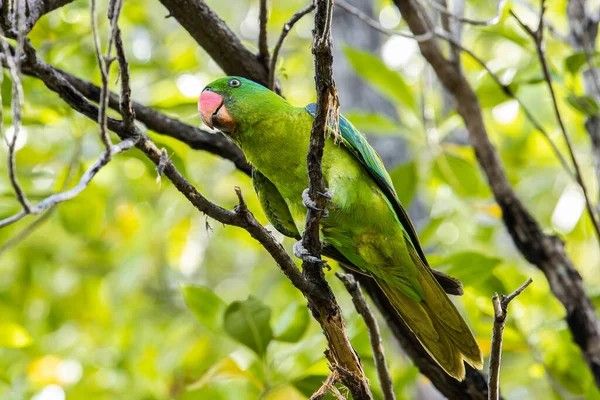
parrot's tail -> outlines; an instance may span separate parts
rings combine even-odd
[[[375,277],[376,281],[405,322],[426,350],[445,372],[458,380],[462,380],[465,376],[465,369],[463,360],[477,369],[481,369],[483,365],[483,356],[466,322],[435,279],[429,269],[420,264],[418,279],[424,290],[424,300],[420,302],[414,301],[382,279]]]

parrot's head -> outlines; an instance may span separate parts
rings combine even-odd
[[[232,137],[238,134],[237,130],[264,116],[263,114],[268,113],[269,108],[267,103],[275,101],[284,101],[281,97],[259,84],[245,78],[234,76],[228,76],[216,80],[205,87],[198,101],[198,110],[205,124],[211,128],[215,128]]]

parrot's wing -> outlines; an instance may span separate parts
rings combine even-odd
[[[252,170],[252,177],[253,185],[261,205],[270,223],[282,234],[289,237],[300,239],[300,235],[294,222],[288,207],[275,185],[254,167]]]
[[[345,118],[339,114],[339,130],[342,144],[358,159],[386,196],[393,207],[409,239],[417,253],[425,265],[429,265],[428,264],[414,227],[406,212],[402,206],[393,186],[392,180],[386,170],[380,157],[377,153],[369,144],[362,134]],[[306,106],[306,111],[314,117],[316,113],[316,103],[312,103]]]

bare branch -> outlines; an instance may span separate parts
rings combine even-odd
[[[360,10],[350,5],[343,0],[337,0],[336,4],[361,20],[378,32],[390,36],[396,35],[416,40],[418,42],[425,42],[431,40],[434,36],[444,40],[468,55],[488,73],[493,80],[507,96],[511,98],[517,102],[527,118],[533,125],[536,130],[540,132],[551,147],[553,151],[566,173],[576,181],[576,177],[566,160],[548,133],[512,89],[509,85],[505,85],[497,74],[496,75],[485,62],[471,50],[465,47],[459,42],[444,32],[437,30],[432,31],[427,28],[426,33],[419,35],[415,35],[388,29],[384,27],[376,21]]]
[[[270,64],[269,62],[270,54],[269,55],[268,38],[267,26],[268,20],[268,9],[267,0],[260,0],[259,15],[259,35],[258,39],[259,57],[260,61],[264,64],[265,68],[268,68]]]
[[[211,202],[201,195],[177,170],[170,159],[164,160],[163,154],[149,138],[141,133],[136,126],[132,136],[122,121],[107,117],[107,127],[124,140],[136,141],[136,147],[157,165],[164,163],[163,173],[174,185],[199,211],[216,220],[225,224],[241,227],[250,233],[270,254],[290,281],[300,290],[307,299],[314,317],[320,324],[329,344],[328,357],[339,362],[338,372],[345,371],[343,381],[356,399],[372,399],[358,357],[350,344],[339,308],[325,280],[321,277],[331,296],[322,290],[323,283],[308,280],[299,270],[280,244],[275,239],[254,217],[247,207],[239,190],[237,191],[240,202],[233,212]],[[96,120],[99,110],[74,88],[58,71],[39,59],[34,48],[26,40],[25,45],[26,63],[30,73],[43,81],[48,88],[56,93],[74,109],[92,120]]]
[[[107,113],[109,74],[110,66],[111,62],[109,58],[111,51],[111,46],[109,45],[106,59],[102,55],[101,44],[98,29],[96,11],[96,0],[91,0],[90,6],[90,10],[92,31],[97,60],[101,75],[101,82],[102,82],[98,120],[98,124],[100,128],[100,136],[106,150],[103,154],[108,157],[112,156],[110,150],[112,144],[109,136],[107,124]]]
[[[155,109],[133,101],[131,105],[137,120],[141,122],[154,132],[172,137],[185,143],[194,149],[207,151],[233,162],[237,168],[248,175],[251,175],[251,167],[240,149],[231,141],[220,133],[211,133],[169,117]],[[55,71],[61,74],[73,87],[87,98],[96,102],[100,100],[101,89],[97,86],[57,68],[49,66]],[[111,93],[109,97],[109,107],[117,111],[121,111],[121,103],[118,95]],[[31,74],[26,65],[23,73]]]
[[[21,242],[47,221],[56,209],[55,205],[43,213],[40,217],[8,239],[5,243],[0,246],[0,260],[3,254],[11,248]],[[64,191],[70,185],[75,173],[79,158],[81,154],[81,140],[77,140],[76,148],[69,163],[66,175],[59,191]]]
[[[265,66],[251,51],[246,48],[235,34],[208,6],[203,0],[159,0],[169,12],[211,57],[228,75],[236,75],[245,77],[267,86],[269,72]],[[275,84],[275,90],[279,93],[279,88]]]
[[[309,400],[321,400],[333,389],[335,384],[340,378],[338,372],[334,369],[330,374],[321,387],[311,396]]]
[[[411,33],[402,32],[400,31],[390,30],[384,27],[361,10],[348,3],[344,0],[336,0],[335,5],[340,7],[340,8],[353,15],[375,30],[386,35],[392,36],[395,35],[416,40],[417,42],[431,40],[434,36],[434,32],[429,31],[421,35],[415,35]]]
[[[598,32],[599,20],[589,12],[586,0],[570,0],[567,4],[567,12],[569,24],[569,34],[570,42],[575,50],[583,51],[586,57],[587,66],[587,70],[583,72],[584,84],[585,93],[593,97],[596,101],[600,102],[600,75],[593,59]],[[598,201],[596,208],[600,214],[600,116],[593,115],[588,117],[585,123],[585,127],[591,140],[597,184],[598,196]]]
[[[493,296],[492,300],[494,309],[494,320],[490,358],[489,374],[488,387],[489,385],[488,396],[489,400],[499,400],[499,377],[501,362],[501,357],[503,334],[505,324],[508,313],[508,305],[514,298],[520,294],[532,283],[532,279],[530,278],[512,293],[507,296],[501,295],[500,299],[497,293]]]
[[[541,270],[545,274],[553,293],[566,309],[566,319],[575,342],[580,348],[597,384],[600,385],[600,348],[592,344],[600,342],[600,332],[597,322],[595,310],[590,300],[585,293],[581,276],[566,253],[563,242],[557,237],[545,234],[540,226],[516,195],[507,177],[497,150],[491,142],[487,133],[478,99],[463,73],[446,59],[435,41],[418,42],[422,54],[434,70],[439,80],[453,96],[457,106],[457,112],[463,119],[478,161],[487,177],[488,183],[501,210],[504,223],[516,246],[526,259]],[[425,33],[428,29],[427,16],[422,13],[411,0],[394,0],[413,34],[417,35]]]
[[[521,21],[511,9],[510,13],[516,19],[519,24],[532,38],[535,44],[536,51],[543,71],[544,78],[550,92],[556,118],[568,149],[571,160],[575,170],[575,177],[582,190],[585,200],[587,210],[598,240],[600,244],[600,222],[583,179],[580,166],[576,157],[570,137],[567,131],[559,108],[557,99],[552,84],[552,78],[549,66],[546,59],[544,47],[544,36],[543,38],[544,25],[545,0],[541,0],[541,5],[539,21],[537,29],[534,31]]]
[[[8,170],[9,178],[17,199],[21,205],[25,214],[29,213],[31,208],[29,201],[18,180],[16,169],[16,145],[21,130],[22,120],[23,91],[20,76],[20,65],[10,51],[10,47],[3,36],[0,40],[8,67],[12,81],[12,98],[11,102],[12,116],[12,135],[10,139],[4,131],[4,140],[8,148]],[[0,118],[0,130],[2,127],[2,119]],[[0,117],[2,116],[2,112],[0,109]]]
[[[4,227],[17,221],[29,214],[39,214],[51,208],[55,205],[74,198],[86,188],[97,173],[106,165],[114,155],[121,153],[133,147],[136,143],[136,138],[126,139],[119,143],[110,147],[109,151],[110,155],[105,154],[106,150],[99,156],[97,160],[84,174],[81,178],[78,184],[69,190],[51,195],[36,205],[31,207],[29,213],[22,211],[10,217],[0,220],[0,228]]]
[[[307,159],[308,181],[308,194],[316,206],[308,209],[301,245],[312,256],[302,262],[303,275],[306,280],[319,294],[319,301],[314,304],[309,303],[309,308],[318,320],[323,319],[336,321],[336,329],[325,333],[334,333],[336,337],[328,337],[329,349],[326,354],[331,364],[339,367],[349,373],[341,375],[341,381],[350,391],[354,399],[373,399],[360,361],[349,341],[339,307],[333,293],[324,276],[323,263],[317,262],[321,254],[320,229],[320,221],[326,205],[326,191],[322,171],[322,160],[326,134],[331,118],[335,121],[335,131],[337,131],[337,115],[339,104],[333,78],[332,62],[333,64],[331,29],[331,24],[333,9],[333,0],[317,0],[314,23],[312,52],[314,56],[315,72],[315,82],[317,93],[317,108],[311,131]]]
[[[496,11],[494,17],[487,20],[477,20],[463,17],[459,15],[455,14],[450,11],[444,6],[438,3],[434,0],[425,0],[429,5],[436,10],[452,19],[466,24],[478,26],[490,26],[494,25],[498,23],[502,14],[502,10],[506,1],[507,0],[498,0],[496,4]]]
[[[376,367],[382,390],[384,400],[394,400],[395,398],[393,383],[388,369],[386,363],[380,330],[376,319],[372,311],[368,305],[364,296],[361,290],[360,285],[354,278],[353,274],[349,274],[336,273],[336,276],[342,281],[352,298],[353,303],[358,313],[362,316],[369,333],[370,340]]]
[[[313,0],[312,3],[306,6],[294,14],[283,26],[282,31],[274,48],[273,53],[271,60],[269,69],[268,88],[274,91],[275,80],[275,76],[277,64],[278,56],[284,41],[287,36],[292,28],[301,18],[316,8],[315,0]]]

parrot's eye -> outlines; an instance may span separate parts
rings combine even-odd
[[[241,84],[240,80],[234,78],[228,81],[228,85],[233,88],[236,88],[241,86]]]

